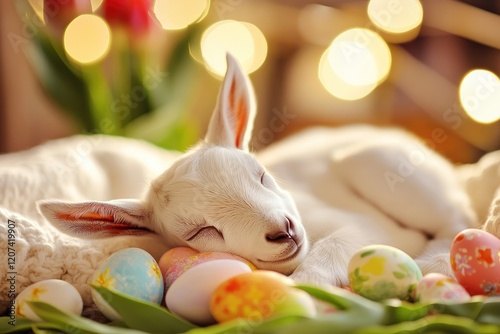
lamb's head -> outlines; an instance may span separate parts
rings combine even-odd
[[[153,181],[144,200],[122,200],[103,202],[67,203],[56,201],[44,201],[39,204],[40,212],[59,229],[69,234],[90,238],[151,233],[160,234],[168,246],[188,246],[201,251],[222,251],[239,255],[253,262],[258,268],[274,270],[287,274],[291,273],[304,257],[308,249],[307,239],[295,205],[290,195],[279,187],[273,178],[247,149],[255,112],[253,91],[248,79],[234,59],[228,56],[228,68],[220,93],[217,106],[211,119],[205,139],[175,162],[170,168]]]

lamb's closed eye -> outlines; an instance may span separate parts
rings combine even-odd
[[[263,186],[264,185],[265,179],[266,174],[264,170],[262,173],[261,171],[260,178],[260,182]]]
[[[205,227],[198,228],[189,233],[189,235],[187,239],[187,241],[192,241],[197,238],[219,238],[223,240],[224,238],[222,232],[213,226],[203,226]]]
[[[269,188],[272,184],[272,178],[267,172],[263,171],[260,177],[260,182],[264,187]]]

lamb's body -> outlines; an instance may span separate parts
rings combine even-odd
[[[347,284],[347,262],[354,251],[367,244],[385,244],[397,247],[417,259],[424,272],[434,271],[452,275],[448,253],[451,241],[460,230],[479,225],[474,211],[456,168],[446,160],[423,145],[421,141],[408,133],[397,129],[385,129],[368,126],[350,126],[337,129],[318,128],[309,130],[268,148],[258,155],[260,159],[277,177],[285,180],[287,189],[295,199],[313,247],[309,255],[292,276],[296,279],[321,284],[326,282],[341,285]],[[331,267],[335,268],[336,275],[332,275]]]
[[[168,247],[189,246],[201,251],[214,250],[232,252],[247,258],[258,267],[290,274],[297,280],[324,284],[347,285],[347,263],[354,252],[362,246],[375,243],[393,245],[417,258],[424,272],[435,271],[451,275],[448,254],[451,238],[462,229],[478,225],[476,214],[482,221],[488,217],[485,229],[498,233],[499,199],[490,206],[500,183],[500,153],[491,153],[480,163],[458,169],[425,147],[412,136],[399,130],[360,126],[337,129],[312,129],[276,144],[252,156],[247,150],[255,110],[252,89],[235,61],[228,57],[229,67],[205,140],[187,154],[165,151],[144,142],[105,136],[78,136],[48,143],[29,151],[0,157],[0,244],[7,245],[7,220],[15,222],[16,293],[35,281],[51,278],[61,278],[75,285],[82,294],[86,305],[90,303],[87,281],[105,258],[121,248],[139,246],[158,258]],[[0,285],[0,311],[9,305],[9,283]],[[6,282],[8,255],[4,250],[0,255],[0,282]],[[68,236],[60,231],[83,238],[99,238],[115,236],[117,230],[128,236],[89,241]],[[282,189],[265,168],[283,180]]]
[[[93,138],[85,136],[76,136],[71,138],[53,141],[32,150],[0,157],[0,187],[1,193],[0,214],[0,237],[2,244],[6,244],[8,219],[16,223],[16,287],[17,293],[30,284],[44,279],[57,278],[63,279],[75,285],[84,297],[87,306],[91,303],[87,281],[106,257],[120,249],[135,246],[145,248],[158,258],[167,248],[158,237],[151,236],[114,238],[105,240],[90,241],[74,238],[59,232],[41,217],[36,210],[35,201],[50,197],[72,200],[84,200],[91,197],[106,200],[127,197],[140,197],[150,179],[156,176],[173,163],[180,154],[176,152],[169,152],[140,141],[104,136]],[[258,157],[283,181],[285,189],[289,189],[294,196],[314,249],[314,243],[326,236],[333,230],[347,226],[357,229],[342,232],[346,234],[352,233],[355,239],[335,246],[358,247],[367,242],[386,243],[398,247],[415,257],[426,247],[427,239],[422,232],[406,229],[375,206],[359,196],[338,168],[342,165],[342,158],[334,164],[331,159],[333,151],[339,154],[353,145],[359,146],[360,141],[373,144],[370,134],[375,135],[382,141],[384,137],[399,146],[404,142],[413,143],[413,138],[409,136],[405,141],[396,142],[394,136],[407,138],[403,133],[366,127],[350,127],[343,129],[319,129],[309,130],[258,153]],[[493,183],[498,183],[498,166],[500,159],[490,155],[488,165],[467,166],[467,183],[478,183],[473,189],[487,185],[489,189],[494,189]],[[0,311],[8,306],[8,285],[2,283],[0,291]],[[357,230],[361,225],[374,239],[365,241],[356,237]],[[80,147],[87,147],[72,166],[67,163]],[[446,177],[455,180],[455,174],[449,165],[439,159],[445,166]],[[369,173],[374,171],[373,160],[358,165]],[[489,181],[480,185],[481,170],[491,170],[487,175]],[[7,263],[7,252],[0,252],[0,263]],[[344,265],[340,263],[328,263],[329,258],[325,255],[323,266]],[[4,265],[0,271],[0,280],[5,283],[6,271]],[[462,196],[466,193],[457,188],[457,200],[466,201]],[[414,201],[406,210],[413,210],[419,207]],[[408,181],[394,183],[395,187],[407,185]],[[395,156],[397,168],[401,163],[401,157]],[[378,188],[381,197],[388,189]],[[427,205],[422,211],[429,213]],[[410,219],[415,215],[409,212]],[[323,267],[320,262],[316,267]]]

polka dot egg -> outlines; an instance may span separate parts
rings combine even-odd
[[[396,248],[384,245],[371,245],[363,248],[356,252],[349,262],[348,271],[350,284],[353,292],[372,300],[379,301],[386,299],[395,298],[403,300],[413,300],[417,284],[422,278],[422,274],[416,262],[408,255],[402,251]]]
[[[479,229],[465,229],[458,234],[452,243],[450,251],[450,261],[452,269],[458,282],[472,295],[500,295],[500,240],[494,235]]]

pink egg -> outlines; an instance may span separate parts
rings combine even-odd
[[[174,265],[178,262],[187,258],[194,255],[198,254],[199,252],[191,248],[187,247],[176,247],[169,250],[162,255],[158,263],[161,271],[165,278],[166,272]]]
[[[485,231],[478,229],[466,229],[458,234],[452,243],[450,251],[450,261],[457,280],[471,295],[495,295],[500,294],[500,239],[493,235]]]
[[[206,326],[215,323],[210,311],[210,304],[211,298],[214,292],[222,283],[231,278],[238,275],[251,272],[252,270],[248,265],[239,260],[231,259],[212,259],[212,260],[198,265],[188,270],[174,282],[166,293],[165,298],[167,308],[173,313],[178,315],[189,321],[202,326]]]
[[[177,262],[166,271],[164,276],[165,282],[165,288],[168,289],[175,280],[186,271],[191,268],[202,263],[214,260],[221,259],[229,259],[242,261],[246,264],[253,270],[255,269],[255,266],[250,262],[243,258],[239,256],[228,253],[220,252],[203,252],[188,257],[181,260]]]
[[[416,287],[416,300],[425,303],[435,302],[448,303],[454,303],[465,302],[469,300],[470,296],[463,286],[451,278],[445,275],[437,273],[430,273],[425,275]]]

